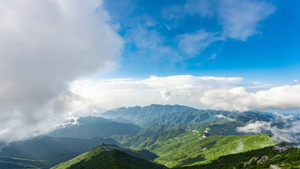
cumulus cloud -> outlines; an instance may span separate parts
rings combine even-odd
[[[72,108],[78,112],[86,113],[93,112],[99,112],[99,108],[106,110],[125,106],[125,107],[138,105],[143,106],[154,103],[163,104],[182,104],[197,107],[200,105],[197,99],[192,99],[197,92],[204,91],[212,85],[217,86],[225,86],[239,83],[243,79],[238,77],[232,77],[228,78],[224,77],[219,77],[205,76],[197,77],[189,75],[179,75],[177,76],[160,77],[152,76],[147,79],[116,79],[82,80],[78,80],[72,83],[71,88],[72,93],[77,96],[73,101]]]
[[[218,88],[212,89],[204,93],[204,97],[198,99],[200,102],[206,105],[210,105],[214,108],[221,108],[227,110],[236,110],[240,111],[255,110],[261,110],[269,108],[282,109],[296,109],[300,108],[299,102],[300,98],[300,85],[288,85],[284,86],[274,87],[267,90],[260,90],[256,92],[249,92],[243,87],[223,88]]]
[[[181,104],[191,106],[198,108],[208,108],[228,110],[246,111],[251,110],[262,110],[271,108],[278,109],[299,109],[300,91],[300,85],[291,85],[256,89],[255,93],[248,90],[253,84],[249,82],[248,87],[244,87],[245,83],[241,77],[221,77],[203,76],[179,75],[177,76],[160,77],[152,76],[147,79],[116,79],[92,81],[88,80],[78,81],[73,85],[72,90],[73,93],[79,96],[84,100],[90,100],[83,103],[84,107],[101,107],[104,109],[116,108],[122,106],[149,105],[153,103],[164,104]],[[87,108],[81,108],[82,111]]]
[[[122,39],[109,24],[110,17],[106,11],[102,9],[102,1],[58,0],[49,0],[41,1],[37,0],[27,1],[21,1],[13,0],[9,1],[1,0],[0,15],[0,43],[1,47],[0,52],[0,115],[1,113],[0,135],[1,141],[9,141],[21,139],[29,137],[30,133],[33,136],[47,131],[43,130],[70,116],[69,111],[70,102],[75,96],[68,90],[70,82],[79,77],[101,70],[111,69],[116,66],[123,43]]]

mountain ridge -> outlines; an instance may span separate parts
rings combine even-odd
[[[145,155],[145,151],[135,151],[128,149],[117,146],[119,145],[113,144],[100,144],[100,145],[92,148],[88,151],[85,153],[80,155],[75,158],[68,161],[60,164],[51,168],[51,169],[82,168],[102,168],[100,167],[107,169],[114,168],[118,169],[118,168],[122,169],[123,168],[149,168],[165,169],[168,167],[162,166],[164,165],[154,163],[149,161],[144,158],[141,158],[138,156]],[[121,162],[121,163],[117,161],[116,160],[115,162],[116,158],[112,158],[112,155],[115,155],[115,153],[119,153],[117,155],[117,159],[122,161]],[[127,162],[124,162],[124,158],[125,158]]]

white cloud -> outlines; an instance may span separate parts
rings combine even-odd
[[[144,79],[143,82],[148,85],[154,87],[165,87],[167,86],[175,88],[182,87],[192,87],[200,85],[205,85],[209,84],[214,85],[226,85],[231,84],[238,83],[242,81],[242,78],[238,77],[228,77],[230,78],[223,77],[203,76],[198,76],[186,75],[176,75],[178,76],[174,76],[162,77],[152,76],[148,79]]]
[[[223,32],[224,36],[230,38],[240,40],[245,40],[249,37],[255,34],[259,33],[258,28],[258,23],[264,20],[276,10],[270,3],[262,1],[258,1],[246,0],[242,1],[236,0],[224,0],[220,2],[218,12],[220,19],[221,24],[222,22],[223,28]]]
[[[167,90],[161,90],[160,92],[162,96],[162,99],[166,101],[170,99],[171,97],[171,92]]]
[[[194,15],[198,14],[202,17],[206,17],[211,18],[215,17],[220,25],[222,25],[222,30],[213,32],[205,31],[203,27],[194,33],[188,33],[177,36],[180,40],[178,44],[179,48],[186,54],[192,57],[197,54],[199,54],[213,42],[222,40],[223,41],[229,38],[244,41],[248,38],[256,34],[260,33],[259,27],[261,22],[275,12],[275,7],[270,3],[264,1],[242,0],[244,1],[234,0],[218,0],[214,1],[200,0],[190,0],[192,1],[187,1],[183,8],[176,7],[176,13],[169,12],[167,13],[172,14],[177,17],[184,17],[183,13],[189,15]],[[209,58],[214,59],[215,55]]]
[[[212,106],[212,108],[219,108],[227,110],[237,110],[241,111],[254,110],[261,110],[269,108],[282,109],[296,109],[300,108],[299,102],[300,100],[300,85],[295,85],[291,86],[287,84],[286,86],[274,87],[267,90],[260,90],[256,92],[248,92],[244,87],[222,88],[218,88],[212,89],[204,93],[204,96],[198,99],[200,102],[206,105]]]
[[[178,36],[179,41],[178,45],[181,50],[185,53],[192,57],[197,54],[198,54],[202,51],[213,42],[215,41],[222,40],[222,38],[215,33],[206,32],[204,29],[202,29],[193,34],[183,34]]]
[[[221,114],[219,115],[215,115],[215,117],[219,118],[223,118],[228,120],[231,121],[236,121],[234,119],[227,117]]]
[[[255,85],[260,85],[262,83],[258,82],[250,82]]]
[[[237,127],[237,131],[239,132],[252,133],[262,133],[271,132],[275,141],[279,143],[283,142],[290,143],[299,143],[300,139],[299,134],[300,136],[300,128],[299,121],[295,121],[295,120],[291,122],[284,120],[285,121],[280,121],[280,119],[287,119],[291,117],[286,117],[283,115],[276,114],[278,115],[275,120],[270,122],[262,121],[250,122],[245,125],[246,126],[241,127]],[[278,128],[272,124],[275,122],[276,123],[280,122],[284,122],[283,128]]]
[[[156,90],[144,84],[143,81],[135,79],[107,79],[105,80],[82,80],[76,81],[72,84],[71,89],[72,93],[78,96],[74,101],[72,105],[74,111],[84,113],[97,112],[99,108],[106,110],[112,109],[124,106],[126,107],[131,106],[141,105],[141,106],[149,104],[154,103],[158,100],[162,100],[160,90]]]
[[[277,112],[274,112],[276,113],[272,113],[276,116],[276,118],[281,120],[287,123],[289,120],[292,120],[296,117],[292,115],[288,115],[286,116]]]
[[[300,80],[299,79],[296,79],[292,81],[297,84],[298,82],[299,84]]]
[[[0,13],[0,54],[0,60],[1,64],[0,73],[0,113],[1,117],[0,124],[0,141],[9,141],[26,138],[30,135],[36,135],[45,132],[44,130],[68,117],[69,101],[73,99],[72,93],[69,92],[68,87],[69,83],[79,77],[100,70],[110,69],[116,66],[122,48],[123,42],[121,38],[109,24],[110,17],[106,11],[102,9],[102,1],[58,0],[49,0],[41,1],[37,0],[27,1],[10,0],[10,1],[1,0]]]
[[[154,103],[163,104],[181,104],[191,106],[198,108],[208,108],[228,110],[248,111],[249,110],[262,110],[270,108],[279,109],[296,109],[300,108],[299,102],[300,98],[300,85],[274,87],[267,89],[258,89],[254,92],[247,91],[247,88],[243,87],[244,83],[242,78],[234,77],[221,77],[203,76],[179,75],[177,76],[162,77],[152,76],[147,79],[137,80],[139,79],[120,79],[104,81],[78,81],[76,86],[72,88],[73,93],[77,94],[86,101],[82,105],[89,107],[99,107],[106,109],[116,108],[122,106],[128,107],[129,106],[141,105],[142,106]]]
[[[262,130],[270,130],[271,126],[271,122],[260,121],[256,121],[256,122],[249,123],[242,127],[237,127],[237,131],[240,132],[251,133],[255,133],[259,134],[263,132]]]
[[[176,76],[162,77],[151,76],[150,78],[141,80],[135,79],[115,79],[93,80],[79,80],[73,83],[70,90],[77,96],[72,105],[73,109],[79,112],[87,113],[96,111],[100,108],[106,110],[124,106],[126,107],[139,105],[142,106],[148,105],[153,103],[164,104],[182,104],[196,107],[200,105],[196,98],[194,102],[190,100],[199,92],[204,91],[212,85],[219,86],[234,84],[240,82],[243,78],[234,77],[230,78],[205,76],[199,77],[188,75],[180,75]]]
[[[217,54],[215,53],[211,55],[212,56],[207,59],[211,60],[214,60],[216,58]]]

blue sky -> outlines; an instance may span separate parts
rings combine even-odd
[[[27,138],[48,132],[52,127],[78,115],[95,115],[107,110],[120,107],[143,106],[154,104],[178,104],[203,109],[216,109],[238,111],[256,110],[287,113],[300,113],[300,54],[299,50],[300,28],[300,1],[294,0],[149,0],[91,0],[87,1],[77,0],[30,0],[26,1],[14,0],[0,0],[0,107],[0,141],[11,141]]]
[[[104,0],[104,7],[111,16],[112,23],[118,27],[117,31],[125,41],[120,67],[112,73],[108,73],[107,77],[132,77],[145,78],[151,75],[164,76],[183,74],[220,76],[237,76],[246,78],[250,80],[257,80],[275,84],[292,84],[294,79],[299,78],[300,58],[299,45],[300,31],[300,13],[298,9],[300,5],[299,1],[221,1],[193,0],[189,1],[177,0],[155,1],[131,0],[118,0],[114,1]],[[196,37],[202,35],[206,38]],[[190,50],[185,49],[190,46]]]

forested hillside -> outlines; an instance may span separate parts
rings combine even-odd
[[[288,169],[296,168],[300,168],[300,148],[294,148],[282,146],[279,147],[284,147],[283,149],[281,148],[279,150],[272,146],[271,147],[267,147],[242,153],[226,155],[218,158],[210,163],[202,165],[198,165],[187,167],[180,167],[175,169],[206,169],[217,168],[230,169],[234,168],[238,169],[247,168],[260,169],[271,168],[275,169],[284,168],[290,168]]]
[[[97,168],[114,169],[121,169],[125,168],[132,169],[142,169],[140,168],[147,169],[165,169],[168,167],[148,161],[149,159],[153,159],[153,154],[147,151],[139,151],[122,148],[116,145],[112,144],[102,144],[98,146],[91,149],[87,152],[69,161],[59,164],[51,169],[68,169],[66,168],[75,169],[93,169]]]
[[[81,166],[89,167],[102,166],[98,161],[111,161],[108,165],[125,166],[130,165],[125,162],[117,163],[116,160],[133,160],[130,164],[137,162],[146,164],[150,166],[160,164],[159,167],[165,166],[171,168],[192,166],[199,167],[205,164],[218,165],[215,160],[234,154],[256,150],[277,144],[274,140],[271,131],[263,130],[264,132],[259,134],[254,132],[248,133],[236,129],[242,127],[250,123],[261,122],[267,123],[277,128],[284,129],[287,121],[294,123],[299,120],[298,117],[286,119],[266,113],[254,112],[236,112],[213,110],[199,110],[185,106],[173,105],[151,105],[143,107],[122,108],[106,112],[105,115],[111,117],[111,119],[90,116],[77,118],[77,121],[68,121],[64,126],[60,127],[48,134],[49,136],[41,136],[23,141],[13,142],[8,145],[3,147],[0,156],[7,156],[12,158],[3,158],[1,164],[4,166],[20,166],[30,168],[40,167],[41,168],[48,168],[61,162],[65,162],[58,166],[64,168],[72,166],[77,168]],[[140,126],[131,123],[135,120]],[[136,157],[153,162],[136,159]],[[131,168],[139,166],[134,164]],[[97,136],[106,136],[103,138]]]

